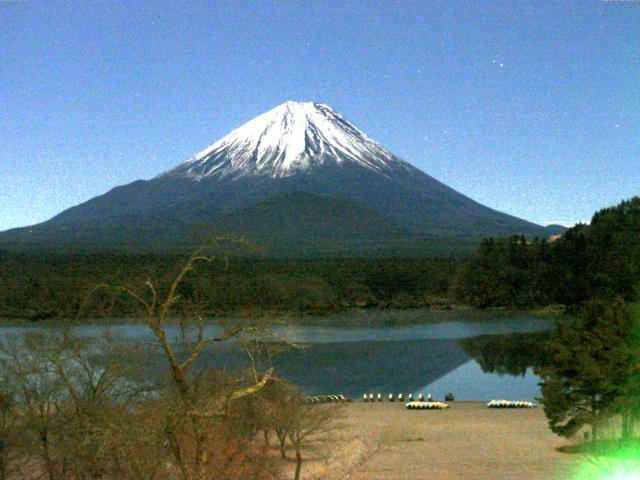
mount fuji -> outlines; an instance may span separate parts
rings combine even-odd
[[[244,124],[195,156],[150,180],[141,180],[119,187],[65,211],[41,224],[0,233],[0,247],[77,250],[134,250],[167,251],[191,249],[205,235],[218,234],[252,238],[273,256],[410,256],[445,250],[457,250],[484,237],[517,234],[545,237],[558,232],[559,227],[543,227],[489,208],[448,187],[387,150],[326,105],[314,103],[286,102]]]

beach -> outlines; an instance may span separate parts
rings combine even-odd
[[[407,410],[402,403],[366,403],[359,401],[343,406],[344,451],[334,454],[335,459],[324,463],[334,464],[333,473],[325,472],[327,478],[347,478],[356,480],[429,478],[433,480],[536,479],[570,479],[580,457],[559,452],[555,449],[570,442],[555,435],[548,429],[542,408],[526,409],[489,409],[484,402],[451,402],[449,410]],[[318,465],[307,472],[310,479],[312,470],[317,472]],[[342,464],[340,474],[337,465]]]

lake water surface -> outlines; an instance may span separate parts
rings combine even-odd
[[[551,329],[554,319],[520,315],[472,322],[453,321],[394,326],[274,326],[275,336],[301,344],[304,348],[287,351],[274,359],[277,373],[299,385],[309,394],[343,394],[360,399],[364,393],[415,393],[430,393],[439,400],[450,391],[457,400],[486,400],[497,398],[520,400],[534,400],[540,396],[539,379],[533,372],[534,355],[531,351],[531,365],[527,365],[527,349],[536,344],[535,336]],[[154,344],[154,340],[146,326],[138,323],[119,323],[110,325],[92,324],[73,327],[77,334],[93,336],[107,331],[125,341]],[[244,353],[239,348],[225,348],[202,357],[200,364],[215,368],[237,368],[247,364]],[[58,327],[36,326],[0,326],[0,337],[37,329],[44,332]],[[180,329],[172,325],[169,336],[180,339]],[[513,361],[518,368],[512,368],[508,352],[515,352],[520,352]],[[527,339],[526,345],[519,349],[519,343]],[[212,327],[210,333],[214,333],[217,327]],[[504,353],[499,349],[505,344]]]

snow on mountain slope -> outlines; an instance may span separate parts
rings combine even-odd
[[[287,102],[249,121],[191,159],[150,180],[139,180],[118,187],[64,211],[42,224],[0,233],[0,245],[29,246],[40,248],[96,248],[180,250],[194,245],[194,232],[213,232],[253,239],[270,247],[275,255],[391,255],[414,256],[429,250],[439,241],[445,251],[475,244],[476,239],[522,233],[531,236],[547,236],[543,227],[483,206],[395,156],[324,104]]]
[[[246,176],[267,176],[273,178],[283,178],[330,163],[339,165],[345,162],[352,162],[369,170],[385,175],[395,170],[410,168],[408,164],[395,156],[324,104],[288,101],[244,124],[190,159],[159,177],[175,176],[188,177],[198,180],[208,177],[233,179]]]

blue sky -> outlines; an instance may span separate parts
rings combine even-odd
[[[537,222],[587,220],[595,210],[640,193],[640,1],[435,2],[333,2],[279,1],[265,2],[0,0],[0,230],[35,223],[118,185],[152,177],[191,156],[247,120],[287,100],[325,102],[393,152],[447,184],[486,205]]]

